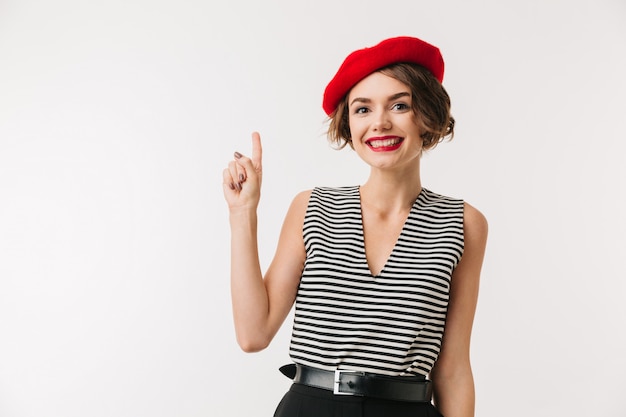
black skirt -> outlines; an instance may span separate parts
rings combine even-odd
[[[274,417],[443,417],[430,402],[410,402],[386,400],[364,397],[335,395],[330,391],[298,384],[293,384],[288,392],[284,395],[275,412]]]

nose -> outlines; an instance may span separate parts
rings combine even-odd
[[[373,129],[376,131],[382,131],[387,130],[391,128],[391,122],[388,116],[387,112],[383,111],[379,112],[379,113],[374,121],[373,125]]]

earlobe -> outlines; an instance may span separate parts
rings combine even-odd
[[[422,141],[422,150],[429,150],[432,146],[432,142],[431,138],[429,138],[427,133],[425,133],[421,135]]]

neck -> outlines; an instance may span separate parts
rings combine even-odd
[[[420,193],[422,189],[419,171],[412,170],[408,172],[387,172],[379,170],[372,170],[368,179],[361,187],[361,197],[362,203],[386,213],[395,212],[402,212],[410,209]]]

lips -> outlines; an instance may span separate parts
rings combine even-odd
[[[384,136],[382,137],[375,137],[368,139],[365,143],[374,151],[378,152],[391,151],[399,148],[403,140],[403,138],[396,136]]]

